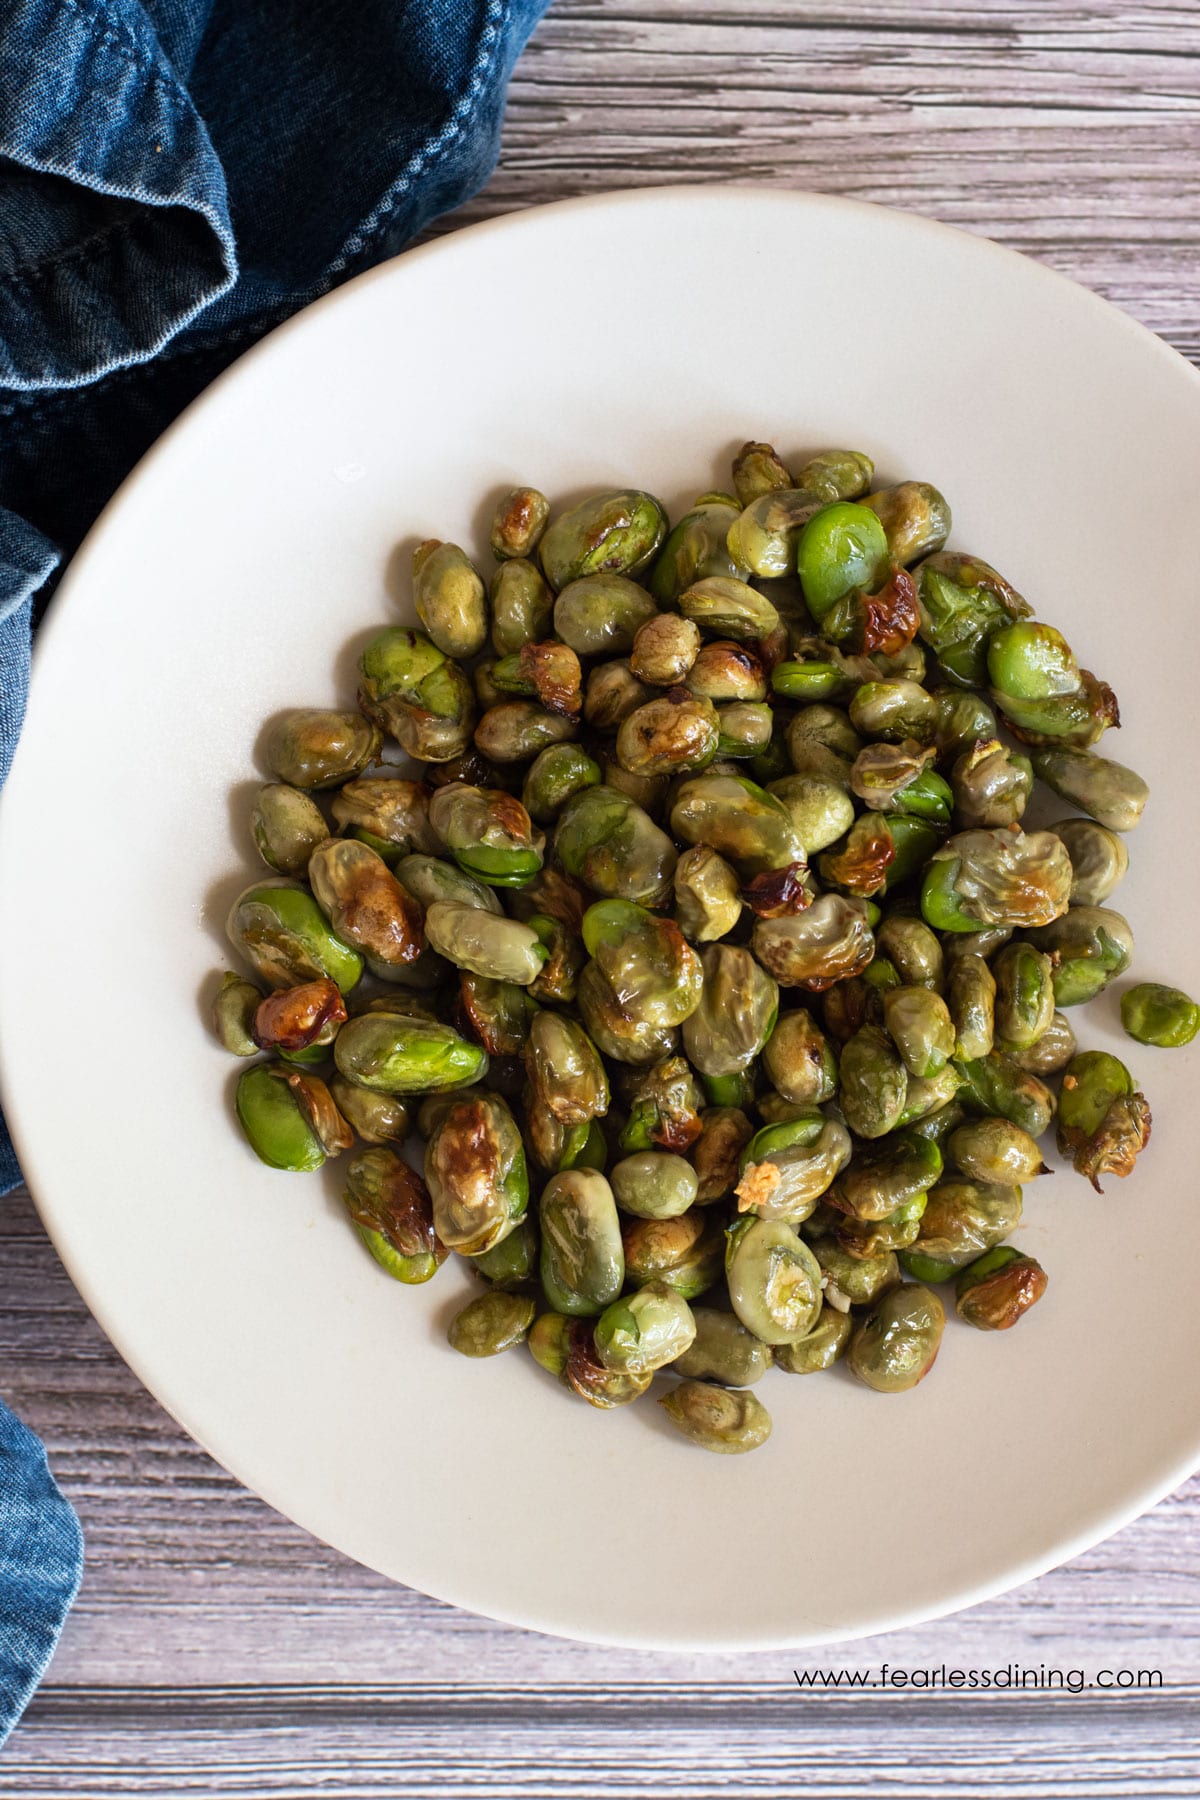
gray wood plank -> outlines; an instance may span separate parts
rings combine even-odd
[[[172,1424],[116,1357],[71,1288],[26,1199],[0,1205],[0,1389],[41,1432],[88,1529],[86,1584],[42,1692],[2,1758],[0,1792],[30,1800],[109,1795],[356,1795],[521,1796],[808,1794],[818,1800],[884,1791],[903,1800],[977,1792],[1042,1800],[1200,1793],[1193,1718],[1200,1685],[1200,1477],[1117,1537],[1038,1582],[939,1624],[803,1656],[660,1656],[575,1645],[496,1625],[387,1582],[319,1544],[245,1493]],[[512,87],[500,165],[487,190],[436,230],[550,199],[667,182],[743,180],[875,200],[945,219],[1029,253],[1096,289],[1200,362],[1200,8],[1151,0],[987,0],[904,9],[883,0],[557,0],[522,58]],[[1061,1696],[799,1692],[790,1669],[872,1672],[884,1661],[900,1667],[1031,1665],[1162,1670],[1161,1694]],[[570,305],[569,282],[556,282],[548,302]]]
[[[403,1793],[421,1800],[518,1800],[537,1795],[584,1800],[603,1794],[626,1800],[697,1800],[762,1795],[789,1800],[863,1800],[883,1792],[895,1800],[945,1800],[971,1791],[1020,1800],[1100,1800],[1100,1796],[1194,1796],[1200,1765],[1189,1708],[1142,1698],[1102,1701],[1012,1699],[977,1703],[842,1699],[814,1703],[749,1685],[721,1690],[654,1688],[606,1691],[584,1701],[551,1693],[531,1702],[468,1687],[399,1692],[359,1689],[190,1693],[50,1692],[36,1702],[5,1763],[6,1792],[53,1800],[79,1795],[219,1796],[221,1800],[334,1793],[345,1798]]]

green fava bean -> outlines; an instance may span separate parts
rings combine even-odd
[[[350,782],[336,793],[331,806],[334,818],[343,836],[360,839],[391,864],[410,853],[435,853],[439,847],[438,840],[429,823],[429,795],[423,784],[399,778],[368,778]]]
[[[675,922],[656,915],[632,903],[611,898],[589,907],[583,918],[582,933],[586,947],[627,1018],[659,1029],[678,1026],[697,1008],[703,991],[704,968],[696,952],[689,946]]]
[[[226,928],[230,942],[247,959],[257,974],[273,988],[287,988],[324,977],[334,980],[344,994],[358,982],[363,970],[363,958],[334,932],[314,898],[298,884],[267,882],[252,885],[239,895],[230,912]]]
[[[544,494],[532,487],[520,486],[508,491],[497,504],[492,520],[489,539],[493,555],[499,560],[527,558],[534,551],[545,529],[549,517],[550,503]]]
[[[835,894],[824,894],[801,913],[774,919],[761,919],[755,924],[752,940],[753,953],[781,986],[802,986],[819,992],[861,973],[870,962],[875,948],[864,900]]]
[[[449,1254],[435,1231],[430,1195],[419,1175],[406,1162],[384,1147],[360,1152],[349,1164],[343,1201],[350,1218],[371,1256],[389,1275],[407,1285],[420,1285],[431,1278]]]
[[[471,1256],[490,1251],[512,1232],[528,1208],[529,1182],[523,1140],[507,1104],[497,1095],[479,1092],[455,1098],[438,1119],[426,1145],[424,1165],[438,1237],[449,1247]]]
[[[616,759],[627,772],[642,776],[671,776],[705,767],[717,754],[720,728],[717,712],[710,701],[695,698],[682,688],[673,688],[669,693],[650,700],[630,713],[622,722],[617,733]]]
[[[933,1083],[923,1083],[912,1077],[909,1082],[909,1100],[901,1121],[903,1128],[936,1144],[945,1156],[945,1146],[951,1133],[967,1116],[956,1096],[962,1080],[957,1071],[951,1064]],[[912,1110],[915,1089],[919,1098],[929,1098],[929,1105],[915,1116]],[[922,1090],[930,1090],[927,1096]]]
[[[668,520],[660,502],[646,492],[635,490],[613,490],[594,495],[550,521],[538,545],[541,565],[553,587],[561,592],[570,582],[594,574],[635,575],[651,564],[665,538]]]
[[[1022,1051],[1010,1052],[1012,1062],[1020,1069],[1036,1076],[1043,1076],[1061,1071],[1076,1053],[1077,1045],[1074,1031],[1067,1017],[1062,1012],[1056,1011],[1046,1032],[1030,1047]]]
[[[1005,1119],[995,1117],[974,1120],[960,1125],[950,1136],[947,1146],[948,1158],[969,1180],[996,1185],[1018,1186],[1048,1171],[1037,1142],[1020,1127]]]
[[[647,1022],[644,1018],[631,1017],[620,1004],[611,985],[594,962],[588,962],[579,975],[575,1000],[588,1033],[603,1055],[622,1063],[642,1067],[672,1054],[676,1048],[678,1035],[675,1028]]]
[[[942,549],[949,534],[952,522],[949,504],[939,490],[925,482],[906,481],[896,486],[878,491],[865,497],[861,504],[877,514],[886,532],[888,553],[893,561],[906,566]]]
[[[797,547],[797,567],[808,608],[818,625],[841,599],[858,589],[876,587],[886,570],[889,545],[884,525],[868,506],[838,500],[817,511],[802,528]]]
[[[794,488],[796,483],[771,444],[752,440],[746,442],[734,458],[732,464],[733,483],[739,506],[744,509],[757,499],[776,490]]]
[[[539,1209],[541,1236],[541,1281],[548,1301],[555,1310],[573,1317],[600,1316],[620,1292],[626,1274],[619,1216],[613,1191],[603,1174],[590,1170],[572,1169],[553,1176],[542,1193]]]
[[[1067,911],[1072,875],[1070,859],[1061,840],[1050,831],[1025,833],[1015,827],[987,831],[973,830],[958,833],[933,853],[922,882],[921,913],[935,930],[976,931],[982,925],[1047,926]]]
[[[577,1396],[600,1409],[610,1409],[637,1399],[647,1390],[653,1379],[653,1373],[637,1374],[610,1370],[601,1362],[595,1344],[592,1323],[587,1319],[572,1320],[568,1341],[567,1361],[563,1373],[564,1382]]]
[[[989,829],[1016,825],[1023,816],[1033,784],[1033,770],[1029,758],[1009,752],[995,737],[971,745],[954,763],[951,776],[956,821],[960,827]]]
[[[1134,936],[1126,918],[1115,910],[1092,906],[1072,906],[1068,912],[1042,929],[1029,933],[1035,947],[1049,956],[1053,965],[1054,1004],[1060,1009],[1087,1002],[1130,966],[1134,951]]]
[[[478,1358],[495,1355],[524,1341],[535,1318],[536,1306],[532,1298],[495,1288],[472,1299],[454,1318],[447,1333],[450,1346],[467,1357]]]
[[[552,630],[555,600],[554,592],[535,563],[523,558],[502,562],[492,579],[489,596],[492,616],[492,645],[499,658],[518,652],[526,644],[544,641]]]
[[[261,1161],[274,1168],[294,1172],[304,1172],[320,1168],[326,1159],[325,1148],[297,1094],[282,1071],[260,1064],[245,1070],[238,1083],[235,1103],[238,1119],[252,1148]]]
[[[453,1088],[480,1080],[489,1068],[485,1050],[466,1041],[450,1026],[435,1022],[380,1013],[368,1013],[347,1022],[339,1032],[334,1045],[334,1057],[339,1071],[346,1079],[374,1091],[393,1094],[414,1094]]]
[[[1004,947],[995,958],[996,995],[994,1020],[996,1034],[1006,1050],[1024,1050],[1034,1045],[1050,1026],[1055,1010],[1052,959],[1025,942],[1013,942]]]
[[[781,772],[787,768],[786,756],[776,759],[773,736],[774,715],[770,706],[762,703],[732,703],[717,708],[718,730],[718,757],[730,759],[752,759],[756,769],[763,765],[774,767],[781,762]]]
[[[806,1108],[814,1108],[831,1099],[836,1091],[838,1066],[833,1048],[810,1013],[803,1008],[780,1015],[763,1049],[763,1060],[768,1076],[783,1099]]]
[[[922,1193],[915,1196],[882,1221],[862,1221],[850,1215],[843,1215],[834,1228],[834,1235],[839,1247],[852,1257],[862,1260],[874,1260],[893,1251],[899,1251],[915,1242],[926,1206],[927,1195]]]
[[[986,961],[980,955],[967,955],[953,959],[947,971],[945,998],[955,1030],[954,1057],[959,1060],[973,1061],[987,1056],[994,1046],[996,981]]]
[[[741,1153],[753,1135],[753,1128],[746,1114],[737,1107],[715,1106],[705,1109],[700,1122],[702,1129],[689,1150],[698,1179],[697,1204],[702,1207],[724,1198],[731,1192],[739,1176]]]
[[[656,600],[670,606],[695,582],[709,577],[744,578],[749,570],[730,553],[727,540],[729,531],[739,516],[740,507],[727,496],[707,495],[697,501],[669,532],[646,583]]]
[[[907,1092],[907,1075],[905,1066],[890,1037],[879,1026],[863,1025],[842,1049],[839,1068],[841,1105],[848,1125],[857,1136],[870,1139],[882,1137],[894,1130],[904,1109]]]
[[[1160,983],[1141,983],[1127,990],[1122,996],[1120,1006],[1122,1024],[1127,1034],[1140,1043],[1166,1048],[1182,1047],[1191,1042],[1200,1030],[1200,1006],[1180,989]]]
[[[653,906],[666,904],[678,856],[670,839],[635,802],[610,787],[588,789],[567,802],[559,818],[554,841],[555,856],[561,868],[601,895]]]
[[[683,1022],[683,1044],[690,1062],[702,1075],[717,1077],[742,1071],[760,1053],[774,1026],[779,1010],[779,986],[746,949],[724,944],[710,944],[700,954],[704,982],[698,1006]]]
[[[937,1144],[925,1138],[899,1132],[874,1143],[858,1154],[839,1182],[835,1204],[855,1218],[870,1222],[887,1219],[919,1195],[926,1194],[942,1173],[942,1156]]]
[[[409,1108],[401,1097],[373,1092],[335,1074],[330,1083],[330,1090],[336,1107],[359,1138],[371,1145],[402,1144],[408,1135],[410,1119]]]
[[[956,1283],[956,1310],[967,1323],[984,1330],[1010,1329],[1030,1307],[1042,1297],[1048,1284],[1045,1272],[1035,1259],[1024,1256],[1011,1246],[999,1246],[961,1272]]]
[[[894,911],[880,923],[876,933],[878,952],[876,961],[881,957],[891,960],[903,985],[927,987],[940,992],[943,980],[945,960],[941,944],[930,928],[919,918]]]
[[[815,1328],[795,1344],[777,1346],[774,1357],[775,1365],[787,1373],[804,1374],[818,1372],[833,1367],[846,1353],[854,1328],[854,1320],[848,1312],[842,1312],[826,1305],[822,1311]]]
[[[791,636],[791,656],[774,664],[771,673],[771,689],[780,698],[812,704],[850,696],[861,686],[875,678],[877,667],[868,656],[847,656],[833,643],[823,638],[810,635],[797,635],[793,632]]]
[[[698,1191],[698,1178],[692,1166],[680,1156],[664,1152],[642,1151],[627,1157],[616,1164],[612,1172],[611,1183],[618,1206],[629,1215],[645,1219],[665,1219],[681,1216],[695,1203]]]
[[[615,1372],[637,1375],[651,1374],[675,1361],[694,1341],[696,1329],[691,1309],[685,1299],[665,1283],[649,1282],[631,1294],[611,1303],[596,1322],[593,1335],[596,1353],[605,1367]]]
[[[757,1448],[770,1437],[771,1417],[760,1401],[748,1391],[723,1388],[700,1381],[685,1380],[659,1401],[678,1431],[690,1442],[711,1452],[722,1454],[741,1454]]]
[[[623,656],[629,653],[642,626],[657,616],[657,606],[652,596],[637,583],[621,575],[590,575],[572,582],[560,592],[554,608],[554,628],[557,635],[579,656]]]
[[[474,734],[475,747],[495,764],[503,765],[530,760],[550,745],[573,738],[578,730],[577,720],[548,711],[534,700],[510,700],[491,706],[482,714]]]
[[[475,701],[471,682],[459,665],[444,655],[424,633],[393,626],[377,634],[366,647],[360,660],[359,704],[368,717],[396,740],[409,755],[426,762],[445,763],[462,755],[469,746],[475,715]]]
[[[526,1344],[537,1363],[553,1375],[561,1377],[565,1374],[569,1353],[573,1320],[560,1313],[546,1312],[538,1315],[526,1336]]]
[[[843,780],[807,774],[793,774],[772,782],[766,791],[782,803],[789,816],[805,855],[810,858],[841,838],[853,824],[855,815],[854,806]]]
[[[417,903],[370,846],[355,839],[329,838],[314,851],[308,866],[308,876],[315,899],[341,940],[351,943],[374,973],[386,979],[418,959],[423,947],[421,912]]]
[[[212,1017],[214,1033],[224,1048],[239,1057],[252,1057],[259,1053],[260,1047],[253,1029],[257,1010],[263,998],[262,992],[257,986],[232,972],[226,972],[213,1002]]]
[[[946,757],[957,756],[977,741],[996,739],[997,721],[994,711],[978,693],[947,688],[935,693],[936,714],[933,744],[939,755]]]
[[[886,817],[885,824],[892,846],[892,859],[887,866],[883,890],[886,895],[920,873],[933,853],[944,841],[944,832],[931,822],[902,814],[893,814]]]
[[[689,619],[674,613],[660,613],[640,627],[633,642],[629,659],[631,671],[637,679],[657,688],[674,686],[685,681],[701,648],[700,628]]]
[[[302,876],[313,850],[329,836],[329,830],[318,806],[308,793],[284,783],[265,785],[259,790],[251,818],[251,832],[258,851],[268,866],[285,875]]]
[[[768,598],[746,582],[731,576],[708,576],[692,584],[678,598],[679,609],[684,617],[712,636],[755,643],[767,638],[776,630],[780,622],[778,611]]]
[[[686,781],[676,793],[670,816],[672,831],[688,845],[705,844],[732,863],[744,880],[803,861],[804,851],[784,804],[755,784],[739,777],[705,775]]]
[[[870,1305],[901,1280],[896,1253],[888,1251],[874,1257],[862,1258],[850,1255],[831,1238],[817,1237],[811,1246],[825,1277],[824,1295],[826,1303],[821,1318],[840,1313],[844,1316],[852,1305]]]
[[[1031,1137],[1038,1138],[1049,1128],[1055,1113],[1054,1093],[1034,1074],[1029,1072],[1004,1052],[995,1049],[985,1057],[956,1063],[962,1082],[958,1096],[970,1111],[1007,1118],[1027,1131]]]
[[[302,790],[331,788],[356,776],[379,755],[382,740],[379,728],[360,714],[314,709],[296,709],[281,716],[269,729],[265,746],[265,760],[278,781]]]
[[[857,686],[849,700],[849,716],[856,730],[866,735],[897,743],[911,740],[919,746],[931,744],[937,728],[938,708],[936,700],[918,683],[902,678],[869,679]]]
[[[886,993],[883,1000],[886,1027],[910,1075],[926,1079],[936,1076],[955,1052],[955,1030],[946,1002],[934,991],[926,987],[900,986]]]
[[[702,644],[684,679],[684,684],[689,692],[717,703],[761,703],[767,699],[769,686],[762,660],[750,646],[729,641],[711,641]]]
[[[1067,642],[1054,627],[1028,619],[1022,619],[1008,624],[993,634],[988,645],[988,680],[997,694],[1021,700],[1042,700],[1078,692],[1081,682],[1079,667]]]
[[[419,622],[432,641],[447,657],[470,658],[482,650],[488,634],[488,617],[484,582],[462,549],[454,544],[432,539],[421,543],[413,553],[413,588],[415,608]]]
[[[537,977],[546,959],[546,949],[531,926],[453,902],[438,901],[425,914],[425,933],[430,946],[454,965],[492,979],[526,986]]]
[[[982,1183],[967,1177],[945,1177],[930,1190],[913,1245],[914,1253],[952,1271],[963,1267],[984,1252],[999,1243],[1021,1222],[1022,1192],[1018,1185]]]
[[[727,548],[732,557],[760,579],[775,579],[788,575],[795,569],[799,541],[805,524],[824,504],[819,497],[802,488],[785,487],[768,490],[750,502],[730,525],[727,535]]]
[[[1036,750],[1031,757],[1035,773],[1057,794],[1113,832],[1128,832],[1138,824],[1149,793],[1146,783],[1135,772],[1120,764],[1080,749],[1054,748]]]
[[[870,457],[858,451],[836,449],[823,452],[808,460],[798,472],[795,485],[810,491],[826,502],[853,500],[867,492],[874,474],[874,465]]]
[[[1071,818],[1059,822],[1049,828],[1065,843],[1072,865],[1073,879],[1070,897],[1071,905],[1103,905],[1127,872],[1130,857],[1123,841],[1116,833],[1090,819]]]
[[[576,1020],[544,1009],[534,1013],[522,1056],[535,1105],[562,1124],[575,1127],[607,1112],[609,1103],[608,1081],[598,1051]]]
[[[878,1393],[895,1393],[913,1389],[928,1373],[938,1356],[945,1319],[944,1307],[936,1294],[921,1284],[904,1284],[887,1292],[855,1329],[847,1355],[848,1364],[858,1379]]]
[[[934,1077],[926,1079],[909,1075],[905,1103],[897,1123],[897,1129],[919,1124],[946,1109],[955,1098],[963,1080],[953,1063],[949,1063]],[[922,1130],[919,1135],[940,1143],[937,1130]]]
[[[629,714],[655,697],[655,689],[635,676],[627,658],[604,662],[592,668],[587,680],[584,704],[584,719],[597,731],[615,731]]]
[[[577,794],[600,784],[602,777],[601,766],[576,743],[559,743],[542,750],[529,768],[522,792],[522,803],[534,821],[545,826],[552,824],[568,801]]]
[[[418,853],[401,858],[393,871],[401,884],[426,909],[440,900],[470,906],[498,916],[502,910],[499,900],[490,887],[442,858]]]
[[[671,1365],[673,1372],[688,1379],[714,1381],[724,1386],[744,1388],[758,1381],[775,1360],[771,1349],[745,1328],[734,1314],[707,1307],[692,1308],[695,1335],[690,1346],[677,1357]]]
[[[790,1224],[776,1219],[743,1218],[729,1230],[725,1264],[732,1307],[743,1325],[765,1344],[776,1345],[799,1342],[816,1323],[822,1306],[822,1272],[814,1255]]]
[[[436,790],[429,804],[429,825],[459,867],[491,886],[522,886],[529,882],[542,866],[542,840],[534,834],[528,810],[512,795],[496,789],[485,789],[465,783],[453,783]],[[572,746],[557,746],[570,751]]]
[[[940,668],[950,681],[977,689],[987,682],[987,653],[990,637],[1013,619],[1027,616],[1030,610],[1026,602],[993,568],[979,559],[958,553],[939,552],[923,560],[917,573],[917,598],[921,617],[920,636],[934,650]],[[988,729],[968,732],[967,740],[994,735],[994,718]]]
[[[1110,1172],[1123,1179],[1132,1172],[1137,1156],[1151,1137],[1151,1111],[1126,1066],[1106,1052],[1084,1052],[1074,1057],[1064,1073],[1059,1102],[1057,1138],[1060,1154],[1070,1157],[1077,1171],[1088,1178],[1096,1192],[1102,1192],[1098,1176]]]
[[[628,1118],[619,1135],[620,1148],[629,1151],[647,1150],[656,1147],[681,1151],[687,1149],[702,1131],[700,1111],[704,1104],[703,1094],[686,1059],[669,1055],[644,1073],[635,1074],[628,1082],[625,1097],[628,1108]]]
[[[742,1173],[736,1191],[740,1212],[752,1212],[762,1219],[785,1220],[794,1225],[809,1217],[851,1157],[851,1139],[843,1124],[814,1111],[781,1123],[768,1125],[753,1136],[741,1156]]]
[[[1023,699],[991,689],[991,698],[1009,729],[1025,743],[1032,746],[1084,750],[1098,740],[1105,730],[1119,722],[1118,702],[1111,688],[1087,670],[1080,670],[1077,691],[1034,699]]]
[[[687,938],[694,943],[706,943],[726,936],[739,921],[743,904],[737,875],[725,860],[706,845],[697,845],[685,852],[678,860],[674,874],[674,888],[677,922]]]
[[[636,1287],[651,1281],[663,1281],[689,1301],[711,1288],[720,1277],[725,1253],[725,1235],[721,1219],[707,1216],[703,1210],[695,1208],[675,1218],[654,1220],[628,1219],[621,1228],[627,1278]]]

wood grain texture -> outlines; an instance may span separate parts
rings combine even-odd
[[[88,1575],[46,1684],[0,1761],[0,1794],[35,1800],[108,1795],[430,1797],[765,1796],[852,1797],[883,1792],[902,1800],[973,1793],[1050,1800],[1200,1793],[1195,1721],[1200,1685],[1200,1478],[1098,1549],[1030,1586],[935,1625],[804,1656],[671,1656],[590,1648],[495,1625],[391,1584],[316,1542],[242,1490],[170,1422],[111,1350],[64,1275],[27,1199],[0,1204],[0,1390],[41,1433],[88,1530]],[[1200,11],[1192,4],[991,0],[900,9],[893,0],[558,0],[535,34],[513,82],[500,167],[486,191],[437,230],[553,198],[664,182],[743,180],[878,200],[961,225],[1034,255],[1102,293],[1200,362]],[[1162,1670],[1162,1692],[1052,1696],[799,1691],[791,1667],[874,1672],[882,1663],[911,1668],[1033,1666]]]

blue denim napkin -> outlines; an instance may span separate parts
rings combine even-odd
[[[495,163],[507,76],[547,0],[12,0],[0,16],[0,781],[7,775],[25,709],[31,631],[54,576],[121,479],[179,409],[252,339],[334,285],[388,255],[482,184]],[[40,1443],[0,1404],[0,1744],[38,1681],[79,1581],[79,1527],[49,1473]],[[0,1195],[19,1181],[19,1170],[0,1114]]]

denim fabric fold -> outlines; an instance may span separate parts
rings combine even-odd
[[[77,1517],[51,1476],[41,1442],[0,1402],[0,1747],[25,1707],[47,1667],[64,1620],[79,1588],[83,1561],[82,1537]]]

